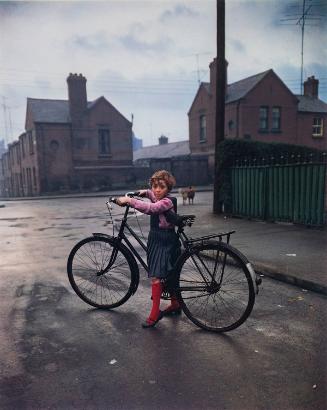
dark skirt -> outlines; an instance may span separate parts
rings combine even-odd
[[[170,274],[174,266],[174,265],[181,253],[181,245],[177,234],[172,230],[156,229],[158,230],[151,229],[149,233],[147,246],[148,250],[147,253],[147,259],[149,270],[148,276],[165,279]]]

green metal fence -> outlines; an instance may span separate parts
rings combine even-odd
[[[255,166],[253,165],[241,165],[232,167],[232,211],[234,215],[237,215],[266,220],[292,222],[310,225],[322,225],[325,223],[324,216],[325,211],[324,206],[325,202],[326,170],[326,163],[307,163],[298,164],[264,165]]]

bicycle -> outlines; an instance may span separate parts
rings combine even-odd
[[[236,231],[208,235],[197,238],[188,238],[183,228],[193,226],[195,215],[175,215],[175,223],[180,241],[184,250],[176,262],[171,276],[165,283],[163,298],[168,299],[171,292],[175,293],[179,301],[184,314],[196,325],[206,330],[217,332],[225,332],[235,329],[245,322],[252,311],[261,280],[254,271],[251,264],[243,254],[229,244],[231,235]],[[105,309],[113,309],[125,303],[137,290],[139,282],[139,268],[137,262],[148,272],[148,267],[146,262],[132,244],[125,232],[126,229],[146,253],[147,248],[145,244],[127,222],[130,206],[127,204],[117,235],[114,234],[114,223],[111,212],[112,208],[111,203],[115,203],[116,198],[111,198],[106,202],[113,227],[113,236],[102,233],[95,233],[77,243],[69,254],[67,265],[68,278],[72,287],[78,296],[85,302],[94,307]],[[125,195],[137,196],[138,192],[130,192]]]

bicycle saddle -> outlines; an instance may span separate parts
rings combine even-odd
[[[179,215],[179,216],[181,220],[181,225],[184,226],[189,226],[189,228],[193,224],[195,219],[195,215]]]
[[[180,228],[187,226],[189,226],[190,227],[193,223],[195,219],[195,215],[180,215],[171,211],[169,211],[164,213],[168,222],[171,223]]]

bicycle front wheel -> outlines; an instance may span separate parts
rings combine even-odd
[[[72,287],[78,296],[87,303],[95,307],[109,309],[117,307],[125,303],[136,290],[138,282],[138,274],[136,262],[133,257],[125,246],[121,244],[118,245],[112,238],[93,236],[80,241],[72,250],[69,256],[67,264],[67,271],[69,280]]]
[[[248,317],[252,311],[255,299],[254,285],[248,268],[246,258],[234,248],[224,243],[213,242],[196,246],[182,255],[177,268],[180,272],[178,291],[178,295],[184,312],[189,319],[198,326],[206,330],[217,332],[226,332],[234,329],[241,325]]]

